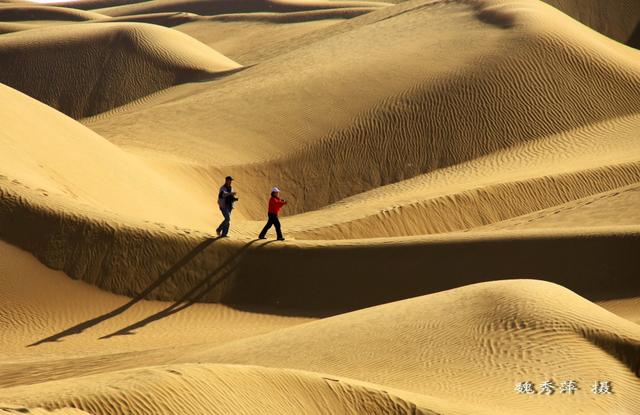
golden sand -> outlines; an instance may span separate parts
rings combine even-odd
[[[0,414],[317,413],[496,415],[505,414],[640,414],[640,75],[640,3],[636,1],[564,0],[418,0],[382,2],[305,0],[80,0],[39,5],[15,0],[0,5]],[[276,184],[290,202],[281,213],[286,242],[258,241],[270,188]],[[216,239],[218,187],[229,173],[240,198],[233,212],[230,238]],[[520,381],[547,382],[578,381],[576,393],[520,394],[514,388]],[[613,394],[594,394],[590,388],[597,381],[611,381]]]

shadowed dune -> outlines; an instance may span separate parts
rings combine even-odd
[[[239,2],[232,0],[216,0],[208,1],[186,0],[152,0],[144,2],[128,4],[119,6],[95,9],[96,12],[115,17],[120,16],[164,12],[188,12],[203,15],[210,15],[232,13],[263,12],[285,12],[308,11],[312,10],[359,7],[383,7],[389,4],[382,2],[336,1],[314,0],[307,1],[293,0],[251,0]]]
[[[602,0],[542,0],[545,2],[565,13],[584,24],[605,35],[615,40],[629,45],[636,48],[640,47],[640,42],[633,37],[633,32],[637,29],[640,22],[640,3],[635,0],[601,1]],[[388,3],[395,3],[397,4],[407,2],[407,0],[387,0]]]
[[[100,113],[178,83],[200,79],[239,69],[241,66],[193,39],[180,33],[156,26],[132,23],[89,24],[42,28],[37,30],[8,34],[0,37],[0,59],[4,60],[0,72],[0,81],[21,91],[75,118]]]
[[[87,11],[83,11],[71,8],[55,7],[43,5],[36,5],[32,4],[26,5],[18,5],[11,4],[7,5],[0,5],[0,21],[4,22],[13,21],[44,20],[67,21],[85,21],[101,19],[107,17],[98,13]]]
[[[634,0],[623,0],[612,2],[604,2],[596,0],[545,0],[546,2],[597,31],[606,35],[620,42],[636,48],[640,47],[640,42],[634,41],[633,34],[640,23],[640,3]]]
[[[268,0],[153,0],[149,1],[83,0],[43,6],[11,1],[0,4],[0,34],[0,53],[0,351],[0,413],[394,413],[460,415],[589,414],[635,414],[640,406],[640,215],[640,52],[627,46],[637,45],[639,3],[559,0],[411,0],[403,2]],[[287,241],[258,240],[270,188],[277,184],[289,202],[281,217]],[[214,236],[220,217],[216,201],[221,179],[230,173],[240,199],[233,210],[230,239]],[[579,382],[576,394],[517,394],[516,383],[572,380]],[[611,381],[613,393],[598,395],[590,390],[595,381]]]

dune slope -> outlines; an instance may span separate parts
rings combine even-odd
[[[31,413],[329,413],[481,415],[604,414],[636,415],[640,406],[640,222],[640,51],[635,50],[640,2],[584,0],[417,0],[386,2],[302,0],[149,0],[81,0],[43,7],[7,0],[0,9],[0,36],[0,99],[0,414]],[[255,239],[265,220],[267,196],[275,184],[290,202],[281,215],[287,241]],[[230,238],[214,236],[220,217],[216,201],[221,179],[231,173],[240,199],[233,212]],[[516,384],[527,381],[540,393],[540,383],[552,380],[556,393],[518,394]],[[592,394],[594,382],[611,382],[612,394]],[[560,384],[573,379],[578,385],[576,393],[561,393]]]
[[[542,413],[551,404],[556,414],[595,413],[601,411],[631,413],[640,405],[639,355],[640,351],[640,327],[609,312],[557,285],[532,280],[515,280],[500,282],[488,282],[363,310],[231,343],[186,357],[183,361],[235,363],[291,368],[336,374],[438,398],[445,402],[462,404],[492,413],[507,412],[517,414]],[[558,384],[571,378],[579,383],[580,391],[568,397],[560,392],[549,397],[520,395],[513,388],[519,382],[528,380],[538,384],[550,379]],[[615,395],[599,396],[589,392],[595,380],[610,380],[616,389]],[[447,413],[446,409],[434,407],[437,412]]]
[[[177,365],[131,370],[24,387],[18,387],[0,390],[0,402],[16,403],[28,407],[43,407],[49,409],[75,409],[94,414],[119,414],[140,413],[173,414],[187,412],[194,414],[243,414],[257,412],[280,414],[300,413],[311,414],[351,414],[356,413],[379,414],[435,414],[430,411],[421,411],[413,404],[379,389],[369,388],[324,378],[318,375],[287,370],[219,365]]]

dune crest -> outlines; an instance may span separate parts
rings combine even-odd
[[[290,413],[472,415],[636,415],[640,406],[640,59],[640,2],[627,0],[395,0],[391,2],[306,0],[80,0],[40,5],[8,0],[0,5],[0,209],[0,414]],[[289,202],[279,214],[286,238],[259,238],[274,185]],[[219,187],[230,174],[236,194],[229,235],[220,235]]]

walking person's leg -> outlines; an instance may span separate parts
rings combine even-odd
[[[230,217],[231,211],[227,208],[225,208],[221,210],[224,217],[224,221],[222,222],[220,226],[221,232],[221,236],[225,237],[228,233],[230,224]]]
[[[273,219],[272,219],[275,226],[276,231],[278,240],[284,240],[283,233],[282,235],[281,229],[281,225],[279,219],[277,215],[274,215]]]
[[[263,228],[259,235],[259,239],[264,239],[266,236],[266,234],[273,224],[272,217],[270,213],[268,216],[268,220],[266,224]]]
[[[220,208],[220,210],[223,216],[223,220],[216,229],[216,233],[219,237],[220,236],[226,221],[226,216],[224,212],[224,209]]]

